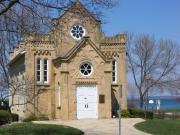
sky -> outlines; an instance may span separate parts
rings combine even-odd
[[[151,34],[157,38],[157,39],[162,38],[164,38],[172,40],[180,44],[180,0],[120,0],[119,5],[118,5],[112,9],[105,12],[105,21],[106,23],[102,25],[102,28],[105,33],[110,36],[114,35],[118,33],[129,32],[133,32],[139,34]]]

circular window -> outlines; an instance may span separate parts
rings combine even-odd
[[[71,32],[71,35],[74,39],[79,40],[84,36],[85,36],[85,29],[80,25],[74,25],[71,29],[70,34]]]
[[[83,63],[82,65],[81,63],[80,70],[81,74],[85,76],[89,76],[92,72],[92,65],[89,63]]]

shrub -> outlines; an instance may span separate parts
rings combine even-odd
[[[165,117],[165,112],[163,111],[159,111],[155,113],[154,116],[156,118],[160,119],[164,119]]]
[[[11,116],[9,112],[2,110],[0,110],[0,125],[5,124],[10,122]]]
[[[129,112],[132,118],[136,117],[137,115],[137,111],[134,109],[129,109]]]
[[[14,113],[11,113],[11,117],[12,121],[18,121],[19,119],[19,115]]]
[[[173,112],[172,115],[172,119],[180,119],[180,113],[176,112]]]
[[[154,115],[155,114],[151,111],[140,110],[130,109],[129,109],[129,114],[130,112],[131,117],[136,117],[134,118],[138,117],[142,118],[153,119]]]
[[[121,113],[121,117],[126,118],[130,117],[130,114],[128,110],[122,110]]]
[[[24,119],[23,122],[29,122],[38,120],[38,118],[36,116],[32,115],[30,115],[30,116]]]
[[[149,119],[153,119],[154,117],[154,113],[151,111],[147,111],[145,112],[146,114],[146,118]]]
[[[38,120],[42,121],[45,120],[49,120],[48,116],[43,114],[41,115],[39,115]]]
[[[154,113],[154,117],[160,119],[180,119],[180,113],[176,112],[166,112],[162,110],[158,111]]]
[[[0,104],[0,110],[10,111],[9,105],[9,101],[7,100],[0,100],[0,103],[4,103],[2,104],[4,105]]]

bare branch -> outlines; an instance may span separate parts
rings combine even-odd
[[[0,10],[0,15],[4,14],[5,13],[13,6],[20,1],[18,0],[10,0],[8,4],[7,4],[5,8],[1,9]],[[0,5],[1,4],[3,3],[0,3]],[[2,2],[4,1],[0,1]]]

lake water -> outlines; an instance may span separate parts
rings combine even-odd
[[[180,109],[180,102],[179,98],[178,100],[174,98],[168,98],[166,99],[162,98],[164,99],[159,99],[160,101],[160,109],[164,110],[169,109]],[[157,107],[157,99],[149,99],[154,101],[154,103],[152,104],[148,104],[148,108],[151,109],[156,109]],[[139,104],[140,104],[139,100],[133,100],[133,101],[137,108],[138,107],[139,109]]]

